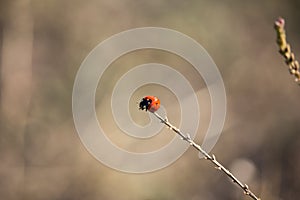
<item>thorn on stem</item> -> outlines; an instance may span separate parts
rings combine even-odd
[[[212,154],[212,160],[216,160],[216,158],[214,154]]]
[[[187,139],[191,140],[191,138],[190,134],[187,133]]]

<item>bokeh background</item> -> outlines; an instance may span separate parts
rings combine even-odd
[[[82,61],[97,44],[112,35],[135,27],[154,26],[175,29],[193,38],[205,48],[218,66],[223,78],[227,95],[227,115],[223,132],[218,142],[212,151],[223,164],[228,167],[257,194],[263,199],[298,199],[300,194],[300,158],[299,154],[300,142],[300,114],[299,109],[300,89],[289,74],[275,42],[276,36],[273,26],[274,21],[279,15],[286,19],[288,40],[292,45],[293,52],[300,57],[299,1],[260,0],[250,1],[227,0],[223,1],[204,1],[200,0],[182,1],[178,0],[154,1],[42,0],[0,0],[0,101],[1,105],[0,126],[0,199],[22,199],[26,200],[81,199],[91,200],[106,199],[154,200],[169,199],[248,199],[236,185],[232,184],[226,176],[213,168],[211,164],[203,159],[199,160],[195,149],[189,149],[183,156],[170,166],[155,172],[144,174],[128,174],[113,170],[97,161],[84,147],[77,134],[72,117],[72,89],[76,74]],[[188,63],[174,55],[164,52],[152,50],[141,50],[124,56],[114,62],[100,81],[97,93],[97,115],[112,142],[125,149],[138,152],[146,152],[162,146],[175,136],[168,129],[148,141],[138,141],[122,133],[113,120],[110,105],[110,97],[114,84],[127,71],[136,65],[149,62],[156,62],[170,65],[186,76],[196,91],[201,109],[201,124],[196,140],[200,144],[210,119],[209,98],[205,84]],[[147,92],[158,95],[168,111],[169,119],[178,124],[180,112],[176,98],[168,89],[157,86],[146,85],[140,88],[131,98],[130,110],[133,117],[138,123],[146,123],[148,119],[146,114],[139,112],[136,108],[136,102]]]

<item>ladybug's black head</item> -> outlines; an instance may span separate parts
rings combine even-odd
[[[143,98],[139,104],[139,109],[144,110],[148,111],[146,110],[148,110],[148,106],[151,104],[152,100],[148,98]]]

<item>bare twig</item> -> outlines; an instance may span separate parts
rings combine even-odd
[[[285,61],[289,68],[289,72],[295,77],[295,81],[300,85],[300,77],[299,64],[297,60],[295,58],[294,54],[291,50],[291,48],[289,44],[287,43],[286,39],[286,35],[284,27],[285,23],[284,19],[280,17],[275,21],[274,27],[276,31],[277,35],[277,43],[279,47],[279,52],[285,59]]]
[[[163,123],[172,130],[179,135],[182,139],[186,141],[192,146],[200,152],[205,158],[206,159],[212,162],[216,167],[216,169],[217,169],[223,172],[235,183],[244,191],[245,195],[247,195],[251,197],[252,199],[256,200],[260,200],[260,198],[255,195],[249,188],[248,185],[244,184],[240,181],[227,169],[220,163],[217,160],[215,156],[216,155],[209,155],[206,151],[202,149],[200,145],[196,144],[191,138],[189,134],[185,134],[183,133],[177,128],[170,123],[167,118],[163,119],[160,115],[155,112],[153,114]]]

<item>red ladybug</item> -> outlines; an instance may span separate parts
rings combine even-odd
[[[153,96],[146,96],[140,101],[139,105],[139,109],[144,110],[148,110],[153,113],[153,112],[157,111],[160,107],[160,101],[157,97]]]

